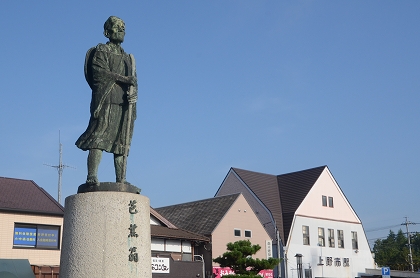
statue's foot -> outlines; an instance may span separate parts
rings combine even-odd
[[[116,180],[117,183],[122,183],[127,185],[131,185],[132,184],[125,180]]]
[[[86,182],[86,184],[93,185],[99,185],[99,182],[97,176],[88,176]]]

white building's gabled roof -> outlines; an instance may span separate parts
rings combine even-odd
[[[353,209],[335,180],[327,167],[325,168],[311,188],[302,202],[296,210],[295,214],[300,216],[309,217],[346,222],[361,224],[360,220]],[[325,207],[322,204],[322,196],[325,196],[327,202]],[[333,204],[330,204],[331,200]]]

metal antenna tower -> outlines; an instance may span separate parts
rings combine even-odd
[[[409,251],[408,257],[409,257],[410,268],[411,272],[414,272],[413,263],[412,251],[411,244],[410,234],[409,230],[408,225],[417,224],[410,221],[408,221],[408,217],[405,217],[405,223],[400,224],[406,226],[407,234],[408,243]]]
[[[62,146],[61,142],[60,131],[59,132],[59,164],[54,166],[55,165],[51,165],[45,164],[44,165],[52,167],[57,169],[58,171],[58,198],[57,202],[61,204],[61,195],[62,179],[62,175],[64,168],[75,168],[70,166],[62,164]]]

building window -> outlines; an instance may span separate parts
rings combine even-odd
[[[358,249],[358,245],[357,232],[355,231],[350,232],[352,233],[352,248],[353,250],[357,250]]]
[[[49,249],[59,249],[60,243],[60,226],[39,225],[33,224],[29,224],[15,223],[14,229],[13,242],[13,247],[18,248],[26,248]]]
[[[332,208],[333,206],[334,208],[333,203],[333,197],[328,197],[328,206]]]
[[[320,228],[319,226],[318,231],[318,246],[325,246],[325,239],[324,228]]]
[[[249,230],[245,230],[245,237],[246,237],[250,238],[251,236],[251,231]]]
[[[338,246],[338,248],[344,248],[344,235],[343,230],[337,230]]]
[[[234,236],[240,237],[241,235],[241,230],[237,229],[234,229]]]
[[[303,244],[306,245],[310,245],[309,234],[309,226],[302,226],[303,240]]]
[[[326,208],[327,204],[327,196],[324,196],[323,194],[322,199],[322,206],[325,206]]]
[[[330,247],[334,248],[335,246],[334,231],[334,229],[328,229],[328,237],[329,247]]]

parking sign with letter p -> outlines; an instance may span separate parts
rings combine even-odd
[[[392,277],[390,275],[390,268],[388,267],[382,267],[382,278],[388,278]]]

